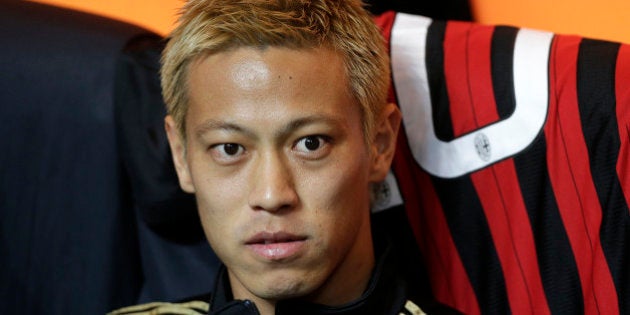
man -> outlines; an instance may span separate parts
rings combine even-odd
[[[225,266],[212,293],[209,309],[211,314],[422,314],[390,253],[390,241],[372,237],[370,218],[371,188],[386,178],[394,152],[401,115],[396,106],[386,102],[389,83],[389,63],[381,34],[359,1],[320,0],[316,1],[292,0],[262,1],[205,0],[188,2],[183,10],[179,25],[171,35],[162,58],[162,88],[168,110],[165,125],[180,184],[184,191],[195,194],[202,223],[208,241]],[[151,304],[120,310],[121,314],[145,310],[171,312],[194,305]]]

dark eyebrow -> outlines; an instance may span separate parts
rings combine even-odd
[[[344,125],[342,120],[336,119],[329,116],[323,115],[313,115],[293,120],[278,131],[276,135],[278,137],[282,137],[287,135],[298,129],[310,124],[320,123],[332,125],[336,127],[341,127]]]
[[[195,128],[195,134],[198,138],[203,136],[207,132],[218,130],[227,131],[231,132],[242,133],[253,137],[254,134],[253,131],[247,129],[239,125],[233,123],[211,119],[204,122]]]
[[[333,125],[340,128],[344,125],[342,120],[325,115],[312,115],[293,120],[291,121],[276,132],[273,136],[282,138],[296,130],[310,124],[321,123]],[[256,138],[255,132],[241,125],[229,122],[211,119],[204,122],[195,128],[195,134],[198,138],[201,137],[206,133],[211,131],[220,130],[245,134],[247,137]]]

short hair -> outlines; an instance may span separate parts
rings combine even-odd
[[[360,0],[189,0],[182,9],[178,25],[171,34],[162,56],[161,81],[164,98],[168,112],[172,116],[181,135],[185,139],[185,120],[188,107],[188,71],[192,63],[202,57],[242,47],[285,47],[295,49],[305,49],[325,47],[339,53],[342,57],[349,84],[350,91],[360,106],[365,139],[369,142],[376,118],[387,102],[387,94],[390,82],[389,61],[383,38],[371,16],[364,8]]]

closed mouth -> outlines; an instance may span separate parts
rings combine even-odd
[[[295,242],[307,240],[307,236],[300,236],[285,232],[261,232],[256,234],[245,242],[246,245],[261,244],[265,245],[269,244],[282,243]]]

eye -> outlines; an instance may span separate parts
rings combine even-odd
[[[299,139],[294,146],[294,150],[300,154],[306,157],[313,159],[321,158],[328,153],[330,146],[330,138],[325,136],[317,135],[307,136]]]
[[[298,141],[298,148],[305,150],[312,151],[314,151],[320,148],[322,140],[321,141],[320,137],[314,136],[308,136]]]
[[[213,145],[210,149],[211,154],[214,159],[219,162],[224,163],[228,163],[236,161],[245,153],[245,148],[241,145],[234,143],[222,143],[220,144]]]
[[[227,155],[228,155],[232,156],[238,154],[242,148],[237,144],[231,143],[228,143],[220,145],[221,150]]]

